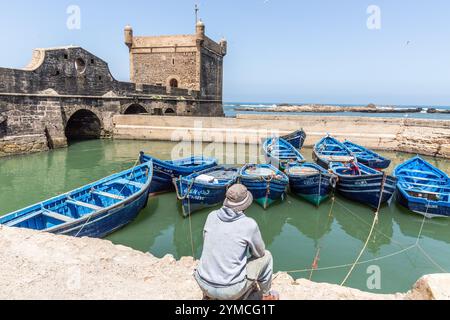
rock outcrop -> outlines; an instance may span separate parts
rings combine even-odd
[[[0,261],[2,261],[2,271],[0,275],[0,299],[136,299],[195,300],[201,299],[202,295],[192,276],[197,263],[193,258],[183,258],[177,262],[172,256],[167,256],[162,259],[122,246],[114,245],[109,241],[87,238],[82,239],[55,235],[22,229],[0,227]],[[302,279],[295,281],[289,275],[281,273],[275,276],[273,288],[281,293],[281,299],[450,299],[450,274],[424,276],[417,284],[412,291],[406,294],[381,295],[368,293],[331,284],[317,283]]]

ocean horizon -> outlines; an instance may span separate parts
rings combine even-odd
[[[282,105],[321,105],[345,107],[351,107],[364,106],[369,104],[354,104],[312,103],[296,103],[262,102],[224,102],[224,112],[227,117],[234,117],[238,114],[261,114],[284,115],[303,115],[307,116],[318,115],[348,116],[369,117],[407,118],[429,119],[444,120],[450,120],[450,114],[434,113],[427,113],[427,110],[434,109],[450,110],[450,106],[434,105],[396,105],[392,104],[388,105],[375,105],[380,108],[387,107],[392,107],[396,109],[403,109],[422,108],[423,112],[407,113],[373,113],[351,112],[315,113],[316,112],[278,112],[238,111],[235,109],[248,107],[259,108],[275,107]]]

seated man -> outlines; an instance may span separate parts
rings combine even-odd
[[[194,275],[206,298],[216,300],[238,300],[247,298],[251,293],[259,289],[263,296],[262,300],[278,300],[278,294],[270,292],[273,272],[273,260],[271,255],[266,249],[258,225],[254,220],[246,216],[244,212],[252,203],[253,197],[245,186],[238,184],[233,186],[228,190],[224,204],[220,210],[212,212],[208,217],[204,229],[204,245],[200,264]]]

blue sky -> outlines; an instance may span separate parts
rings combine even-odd
[[[208,35],[216,41],[225,36],[230,44],[225,65],[224,93],[226,101],[342,103],[416,104],[425,105],[450,105],[450,1],[446,0],[370,0],[313,0],[309,1],[293,0],[207,0],[200,1],[188,0],[144,0],[126,1],[44,0],[36,1],[26,0],[0,1],[0,37],[3,41],[0,57],[0,66],[21,68],[30,60],[32,48],[68,45],[80,45],[107,61],[114,76],[120,80],[128,80],[128,52],[123,42],[123,27],[129,22],[137,35],[149,35],[190,33],[194,31],[194,5],[197,1],[201,7],[200,16],[206,24]],[[68,5],[78,5],[81,10],[81,30],[69,30],[66,26]],[[377,5],[381,11],[381,30],[369,30],[366,23],[369,17],[367,11],[368,5]]]

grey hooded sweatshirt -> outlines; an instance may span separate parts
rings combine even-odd
[[[208,217],[204,229],[204,243],[203,252],[197,272],[201,279],[207,283],[215,287],[228,287],[240,283],[246,279],[246,268],[248,257],[259,258],[265,256],[265,246],[258,226],[255,220],[248,217],[242,212],[236,212],[229,208],[223,207],[222,209],[212,212]]]

